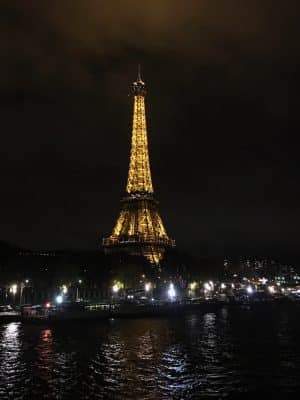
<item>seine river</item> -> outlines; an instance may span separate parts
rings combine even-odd
[[[270,398],[276,395],[299,398],[300,390],[300,309],[270,306],[255,311],[223,309],[218,312],[186,316],[181,318],[116,320],[93,323],[73,323],[53,327],[28,325],[13,323],[0,325],[0,399],[139,399],[160,399],[255,398],[260,394]]]

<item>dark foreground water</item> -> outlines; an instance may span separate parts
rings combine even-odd
[[[255,311],[223,309],[216,313],[192,315],[177,319],[150,319],[116,320],[94,323],[76,323],[53,327],[26,325],[15,323],[0,325],[0,399],[6,399],[147,399],[178,399],[227,398],[256,398],[260,394],[271,397],[277,394],[295,398],[300,394],[300,334],[299,309],[283,307],[277,308],[269,307]]]

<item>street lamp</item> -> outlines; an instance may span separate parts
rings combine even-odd
[[[204,283],[204,289],[209,292],[210,290],[211,292],[212,288],[209,282],[205,282],[207,283]]]
[[[270,294],[274,294],[275,293],[275,289],[274,286],[268,286],[268,290]]]
[[[63,296],[61,295],[57,295],[55,301],[56,299],[56,303],[58,304],[61,304],[63,301]]]
[[[250,286],[247,286],[246,290],[248,294],[253,294],[253,290],[254,291],[252,287],[253,286],[248,285]]]
[[[114,281],[114,285],[113,283],[112,289],[113,293],[118,293],[120,289],[123,289],[124,288],[124,284],[122,282],[118,281]]]
[[[79,300],[79,287],[77,284],[76,291],[76,302],[80,301]],[[80,278],[78,281],[79,286],[80,285],[82,284],[82,280]]]
[[[151,283],[146,283],[145,286],[145,291],[148,292],[151,290]]]
[[[174,284],[172,283],[170,283],[168,291],[168,296],[172,302],[175,299],[176,295],[176,291],[174,287]]]
[[[115,283],[112,287],[112,291],[115,293],[119,293],[118,292],[120,289],[120,287],[116,284]]]
[[[210,282],[205,282],[203,286],[204,286],[204,294],[206,299],[207,299],[212,296],[212,293],[214,289],[214,285],[212,281],[208,281]]]
[[[68,289],[66,285],[62,285],[62,292],[63,294],[67,294],[68,290]]]
[[[10,288],[10,292],[14,295],[16,295],[18,287],[17,284],[13,284]]]

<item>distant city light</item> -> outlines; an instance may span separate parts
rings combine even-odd
[[[221,289],[225,289],[226,287],[227,286],[223,283],[221,283],[221,287],[220,285]]]
[[[264,285],[267,283],[268,279],[264,278],[259,279],[259,281]]]
[[[50,302],[47,302],[45,305],[46,308],[50,308],[51,304]]]
[[[274,286],[268,286],[268,290],[271,294],[275,293],[275,289]]]
[[[248,294],[252,294],[253,293],[253,289],[252,286],[248,285],[250,286],[247,286],[246,290]]]
[[[63,296],[62,295],[58,295],[57,297],[56,295],[56,303],[61,304],[63,301]]]
[[[176,293],[173,283],[170,283],[168,291],[168,297],[172,300],[176,297]]]
[[[26,279],[25,282],[27,285],[29,283],[29,279]]]
[[[145,291],[148,292],[150,291],[151,287],[151,283],[146,283],[145,286]]]
[[[80,280],[79,278],[78,283],[81,284],[82,282],[81,278]]]
[[[62,292],[63,294],[67,294],[68,290],[67,286],[65,285],[63,285],[62,288]]]

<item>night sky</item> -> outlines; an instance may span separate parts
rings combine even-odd
[[[155,191],[160,201],[160,211],[170,237],[176,239],[178,247],[195,255],[232,254],[262,254],[267,255],[298,254],[300,231],[300,204],[298,127],[299,45],[299,1],[255,0],[161,0],[143,1],[139,0],[103,1],[98,0],[64,1],[2,0],[0,4],[0,24],[2,31],[0,42],[1,156],[0,239],[30,248],[49,248],[98,249],[103,236],[111,232],[119,211],[121,198],[124,194],[129,160],[132,108],[130,85],[136,76],[137,64],[141,62],[143,78],[147,85],[147,118],[152,175]]]

